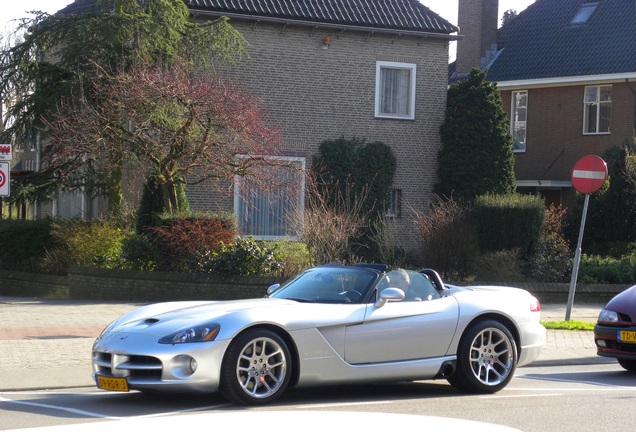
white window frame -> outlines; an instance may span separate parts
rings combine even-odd
[[[375,118],[381,118],[400,119],[415,120],[416,73],[416,64],[398,62],[376,61],[376,77],[375,100]],[[382,87],[382,78],[384,69],[391,69],[405,71],[409,71],[409,76],[408,83],[409,87],[407,93],[408,101],[406,102],[407,112],[402,114],[398,113],[383,112],[382,107],[383,96]]]
[[[514,152],[518,153],[522,153],[526,151],[527,124],[528,110],[528,90],[521,90],[519,91],[513,91],[511,95],[511,111],[510,132],[513,139]],[[525,105],[523,106],[518,104],[518,96],[525,95]],[[525,120],[520,120],[520,109],[525,109]],[[523,140],[518,142],[517,138],[521,135],[523,135]]]
[[[234,183],[234,212],[237,218],[238,227],[240,235],[247,236],[251,236],[258,240],[274,240],[284,238],[296,239],[291,233],[291,228],[286,220],[280,221],[287,226],[284,233],[274,235],[243,231],[242,219],[245,215],[243,212],[252,210],[257,213],[258,209],[253,209],[253,205],[244,201],[243,197],[242,188],[245,183],[243,177],[236,175]],[[300,170],[299,175],[299,184],[290,189],[298,192],[297,200],[297,205],[300,211],[304,211],[305,189],[305,175],[306,157],[276,156],[267,156],[268,159],[274,160],[292,165],[293,164],[298,164]],[[279,194],[285,191],[275,191]],[[283,220],[285,215],[280,215]],[[295,211],[289,208],[287,210]]]
[[[606,85],[584,86],[584,102],[583,117],[583,135],[606,135],[611,133],[612,92],[613,90],[611,83]],[[600,131],[602,107],[604,104],[606,109],[608,104],[610,116],[609,123],[607,130]],[[590,132],[590,116],[589,111],[593,108],[596,110],[594,118],[594,130]],[[610,88],[609,100],[601,100],[601,94],[603,88]],[[593,100],[587,92],[594,88],[596,91]]]
[[[386,216],[392,218],[401,218],[402,193],[402,189],[392,189],[390,193],[390,201],[387,209]]]

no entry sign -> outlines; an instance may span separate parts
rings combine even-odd
[[[608,172],[606,162],[601,158],[595,155],[588,155],[580,159],[574,166],[571,177],[572,183],[576,190],[584,194],[590,194],[599,190],[602,186],[607,178]]]
[[[10,196],[10,164],[7,162],[0,162],[0,197],[6,197]]]

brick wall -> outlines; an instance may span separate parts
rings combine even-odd
[[[232,21],[232,25],[240,31],[249,43],[249,57],[242,58],[234,64],[218,67],[221,74],[262,100],[261,106],[270,122],[282,128],[284,148],[307,158],[308,167],[322,141],[340,138],[365,138],[367,142],[381,141],[393,148],[398,160],[398,168],[394,187],[402,190],[403,216],[399,221],[399,245],[411,250],[416,247],[408,209],[424,209],[431,198],[431,189],[436,180],[437,153],[440,147],[439,127],[444,120],[447,88],[448,42],[432,38],[399,37],[350,31],[340,31],[237,21]],[[397,61],[417,64],[415,120],[375,119],[374,114],[376,61]],[[189,189],[188,196],[192,207],[197,210],[232,210],[232,188],[203,184]],[[329,49],[321,48],[324,36],[331,36]]]
[[[281,278],[269,277],[249,277],[241,276],[223,277],[211,275],[155,272],[125,271],[75,267],[67,276],[54,276],[15,272],[0,271],[0,296],[36,297],[79,300],[152,302],[178,300],[228,300],[264,297],[268,287],[275,283],[282,282]]]
[[[34,297],[79,300],[141,302],[154,302],[180,300],[228,300],[264,297],[268,287],[283,280],[273,277],[248,277],[244,276],[222,277],[211,275],[109,270],[89,268],[73,268],[68,276],[56,276],[4,271],[0,270],[0,296]],[[569,291],[569,283],[553,283],[549,284],[533,283],[487,283],[494,285],[510,285],[528,290],[543,303],[567,303]],[[575,295],[575,302],[606,303],[615,295],[630,286],[626,285],[577,284]],[[464,285],[478,285],[479,283],[472,282]]]
[[[605,150],[612,146],[622,144],[624,140],[633,135],[634,96],[625,83],[612,83],[612,110],[611,133],[599,135],[583,135],[583,101],[585,85],[577,85],[557,87],[518,89],[528,91],[528,106],[526,151],[515,155],[515,171],[517,180],[549,180],[570,181],[572,167],[582,157],[589,154],[602,155]],[[511,106],[511,90],[501,91],[504,108],[510,116]],[[568,205],[574,202],[574,189],[569,189],[564,198],[564,203]]]
[[[473,67],[480,67],[481,59],[496,41],[498,22],[498,0],[459,0],[458,9],[458,25],[460,29],[459,33],[465,37],[457,42],[457,52],[456,71],[459,73],[469,73]]]

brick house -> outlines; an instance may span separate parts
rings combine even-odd
[[[408,251],[416,246],[411,226],[410,209],[425,209],[430,200],[432,187],[436,180],[437,155],[440,145],[439,128],[444,119],[446,103],[449,41],[458,39],[457,28],[416,0],[248,0],[237,2],[210,0],[185,0],[195,20],[228,16],[232,25],[247,39],[249,56],[220,69],[221,74],[261,99],[263,108],[269,120],[281,128],[283,135],[283,157],[300,167],[308,168],[322,141],[340,138],[365,138],[368,142],[381,141],[391,147],[398,161],[390,212],[397,222],[399,245]],[[240,179],[234,183],[235,196],[217,194],[212,186],[204,184],[189,188],[187,194],[193,210],[234,211],[238,217],[242,233],[260,238],[276,238],[286,235],[285,214],[289,209],[281,202],[303,199],[304,189],[299,187],[299,197],[271,197],[258,195],[256,208],[245,205],[237,192],[242,186]],[[90,203],[79,194],[74,209],[76,214],[89,215],[87,204],[100,211],[101,203]],[[92,0],[77,0],[59,13],[83,13]],[[54,216],[70,216],[49,207],[48,211]],[[292,179],[302,186],[302,175]],[[269,214],[270,218],[255,216]]]
[[[487,68],[487,79],[496,82],[510,119],[510,130],[514,140],[516,158],[515,167],[518,190],[524,193],[540,193],[549,202],[561,203],[567,206],[573,203],[575,195],[571,182],[571,170],[576,161],[588,154],[602,155],[605,150],[634,137],[636,124],[636,2],[632,0],[538,0],[496,32],[498,0],[459,0],[459,26],[465,38],[458,43],[457,60],[451,67],[451,80],[460,77],[474,67]]]

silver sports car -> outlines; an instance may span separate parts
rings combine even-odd
[[[434,270],[407,271],[401,269],[388,271],[385,265],[368,264],[351,266],[330,265],[307,269],[284,284],[270,287],[266,298],[248,300],[168,302],[141,307],[117,319],[104,330],[93,345],[92,364],[97,387],[108,390],[220,392],[229,401],[246,404],[265,404],[278,399],[288,387],[438,379],[447,379],[455,388],[468,392],[491,393],[501,390],[509,383],[517,366],[528,364],[537,358],[545,342],[546,331],[540,323],[540,304],[529,292],[517,288],[488,286],[460,287],[443,284]]]

